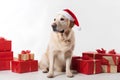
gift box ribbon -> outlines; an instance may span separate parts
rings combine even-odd
[[[93,74],[97,73],[96,72],[96,62],[97,61],[93,60],[94,63],[92,64],[94,65]]]
[[[112,73],[116,73],[117,71],[117,66],[113,65],[102,65],[103,72]]]

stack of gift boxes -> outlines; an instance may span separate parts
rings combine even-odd
[[[120,72],[120,54],[117,54],[114,49],[109,51],[110,52],[106,52],[106,49],[105,51],[102,47],[102,49],[97,49],[96,52],[84,52],[82,53],[82,57],[76,56],[74,56],[72,57],[71,68],[78,71],[80,73],[87,74],[91,74],[106,73],[115,73]]]
[[[32,53],[28,50],[24,51],[23,51],[19,54],[18,55],[18,59],[14,59],[12,62],[12,72],[21,73],[29,72],[38,71],[38,60],[34,60],[34,54]]]
[[[14,59],[16,58],[13,59],[13,52],[11,49],[12,45],[12,41],[10,40],[8,40],[2,37],[0,37],[0,70],[12,70],[12,72],[20,73],[29,72],[38,71],[38,60],[34,60],[34,54],[32,54],[29,50],[23,51],[19,54],[18,55],[18,59]]]
[[[10,66],[11,64],[10,63],[12,59],[13,61],[13,52],[11,50],[11,41],[9,40],[4,39],[6,38],[0,38],[0,70],[10,70]]]

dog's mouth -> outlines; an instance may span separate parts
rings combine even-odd
[[[64,33],[64,30],[63,30],[61,31],[60,32],[60,33]]]
[[[64,33],[64,30],[62,30],[60,31],[55,28],[53,28],[54,33],[55,32]]]

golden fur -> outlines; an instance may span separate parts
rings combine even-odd
[[[61,15],[57,15],[52,25],[55,25],[52,27],[56,26],[56,30],[55,28],[56,31],[52,31],[49,43],[45,54],[44,53],[41,59],[39,64],[40,68],[43,72],[48,72],[48,76],[46,76],[50,78],[54,76],[54,70],[59,71],[66,71],[66,75],[69,77],[73,77],[73,75],[70,70],[70,67],[72,54],[74,47],[75,40],[74,35],[74,31],[73,33],[72,27],[74,26],[74,22],[71,21],[66,18],[65,16]]]

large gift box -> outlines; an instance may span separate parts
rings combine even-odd
[[[84,74],[89,74],[87,75],[91,74],[95,74],[103,72],[102,71],[101,65],[101,61],[99,60],[83,60],[79,59],[77,60],[78,64],[78,68],[77,71]]]
[[[12,72],[21,73],[29,72],[38,71],[38,61],[36,60],[26,60],[28,61],[20,60],[13,60],[12,63]]]
[[[117,73],[117,66],[115,65],[102,65],[102,72],[105,73]]]
[[[0,52],[0,60],[13,60],[13,52],[11,51],[8,51],[4,52]]]
[[[11,51],[11,41],[9,40],[3,39],[5,38],[0,37],[0,51]]]
[[[12,72],[20,73],[29,72],[29,62],[27,61],[14,61],[16,60],[12,61]]]

